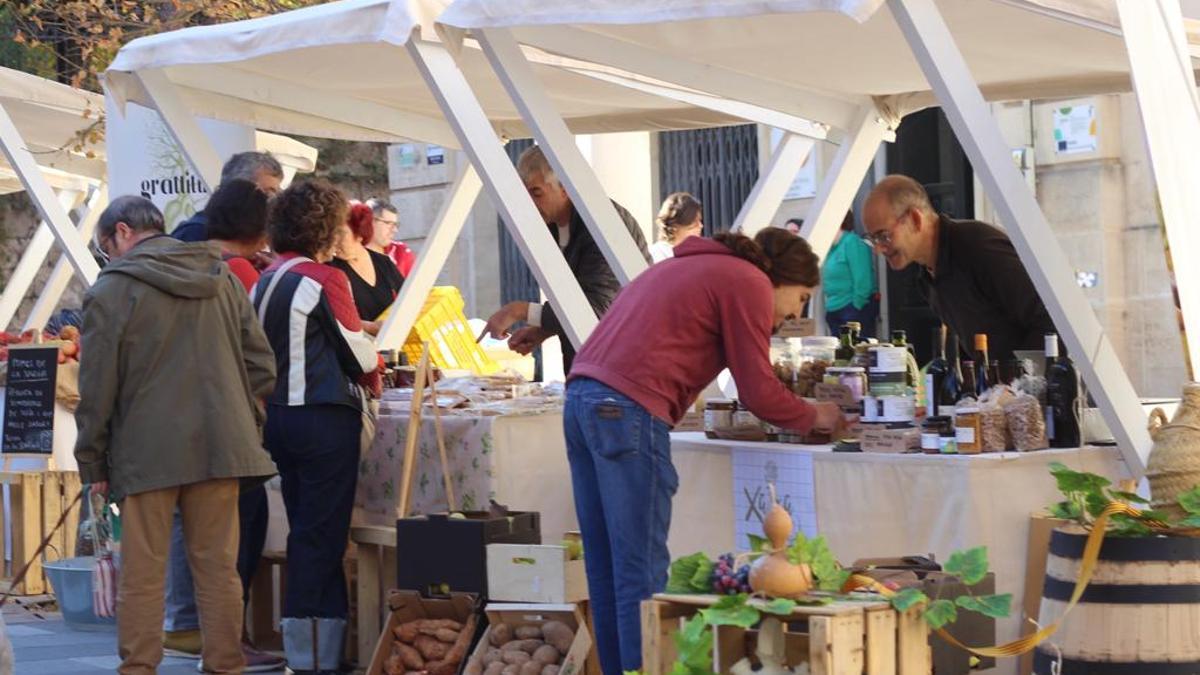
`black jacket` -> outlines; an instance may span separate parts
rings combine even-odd
[[[187,242],[199,242],[208,240],[207,231],[207,217],[203,210],[196,213],[191,217],[178,224],[171,232],[171,236],[179,240]]]
[[[919,275],[919,284],[935,313],[959,336],[965,352],[973,350],[973,336],[978,333],[988,334],[990,358],[1000,360],[1013,359],[1013,350],[1041,350],[1044,346],[1044,333],[1055,332],[1055,326],[1007,235],[996,227],[974,220],[954,220],[940,213],[936,267],[934,275],[924,268]]]
[[[562,250],[568,266],[576,278],[596,315],[602,317],[614,300],[621,286],[588,228],[577,211],[573,208],[570,224],[568,245]],[[564,374],[569,373],[575,351],[551,305],[548,301],[543,307],[540,323],[544,329],[559,335],[563,353]],[[632,236],[647,264],[651,262],[646,242],[636,219],[623,207],[613,201],[615,208]],[[547,227],[557,242],[557,227],[552,224]]]

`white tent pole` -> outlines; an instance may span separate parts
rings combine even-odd
[[[579,347],[595,327],[598,319],[529,196],[510,159],[501,146],[486,116],[452,57],[443,45],[413,38],[405,46],[460,140],[464,150],[480,174],[489,195],[502,215],[524,257],[557,314],[568,338],[575,346]]]
[[[501,29],[485,29],[474,33],[496,74],[528,125],[547,158],[619,282],[624,285],[649,266],[593,171],[581,153],[565,123],[555,110],[551,101],[510,33]]]
[[[15,171],[44,221],[48,223],[55,238],[63,249],[74,268],[89,287],[99,273],[99,267],[88,250],[86,242],[80,239],[65,210],[60,204],[37,164],[33,156],[25,146],[14,123],[6,110],[0,104],[0,148],[8,159],[10,165]]]
[[[1150,159],[1174,264],[1173,269],[1185,327],[1192,377],[1200,365],[1200,266],[1188,263],[1191,255],[1200,250],[1200,234],[1196,229],[1200,219],[1200,109],[1179,3],[1175,0],[1136,1],[1117,0],[1122,30],[1130,59],[1133,86],[1139,105]]]
[[[386,320],[376,339],[378,348],[400,348],[409,334],[435,283],[446,262],[482,187],[482,183],[473,166],[467,164],[453,184],[437,218],[426,239],[410,275],[406,278]]]
[[[823,179],[812,206],[802,228],[801,234],[810,244],[817,255],[824,260],[833,244],[837,232],[857,192],[873,162],[880,143],[889,132],[887,124],[873,106],[863,106],[840,146],[832,164]]]
[[[73,272],[68,261],[64,256],[57,261],[50,276],[23,326],[23,330],[34,328],[43,328],[49,320],[68,284]],[[108,203],[107,184],[102,184],[92,192],[83,209],[77,229],[81,238],[89,241],[93,234],[100,215]]]
[[[792,183],[812,151],[814,144],[813,139],[785,132],[779,144],[774,151],[765,170],[760,175],[734,221],[731,229],[751,237],[760,230],[768,226],[778,210]]]
[[[1145,414],[1135,391],[1088,300],[1071,275],[1071,267],[1024,178],[1011,159],[1011,152],[933,0],[888,0],[891,11],[944,110],[974,170],[991,197],[1015,247],[1056,326],[1117,441],[1130,472],[1137,477],[1142,474],[1151,445]]]
[[[40,221],[7,282],[0,297],[0,329],[6,328],[12,320],[26,296],[54,243],[54,236],[49,225],[44,221]],[[64,189],[57,193],[57,201],[67,213],[78,204],[82,194],[75,190]]]
[[[210,191],[215,190],[219,182],[222,164],[221,158],[195,119],[183,104],[178,90],[162,71],[153,69],[140,71],[135,73],[161,117],[165,125],[198,176],[203,180]]]

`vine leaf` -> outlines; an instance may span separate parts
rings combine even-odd
[[[713,631],[709,630],[704,618],[700,613],[690,618],[675,636],[675,641],[678,652],[678,659],[673,668],[672,675],[706,675],[712,672],[712,655],[714,635]]]
[[[940,599],[932,602],[929,607],[925,612],[924,617],[927,623],[935,630],[942,628],[946,625],[955,621],[957,617],[957,610],[955,605],[952,601],[945,599]]]
[[[1111,495],[1129,503],[1142,504],[1150,504],[1149,500],[1135,493],[1123,491],[1110,491]],[[1196,499],[1200,500],[1200,495],[1198,495]]]
[[[692,585],[692,581],[700,568],[707,567],[711,572],[712,562],[704,553],[696,553],[671,562],[666,592],[671,593],[689,593],[702,592],[708,589],[695,590]]]
[[[749,628],[758,623],[761,617],[760,611],[748,604],[748,594],[740,594],[736,595],[723,597],[711,607],[700,611],[706,624],[713,626],[734,626],[742,628]]]
[[[1181,494],[1178,498],[1179,505],[1190,515],[1200,515],[1200,485]]]
[[[761,607],[762,611],[767,613],[785,616],[790,616],[797,604],[794,600],[781,598],[777,598],[767,603]]]
[[[979,613],[992,618],[1005,618],[1010,615],[1012,594],[1007,594],[972,596],[961,596],[956,599],[956,604],[963,609]]]
[[[914,607],[922,603],[928,603],[929,599],[927,595],[919,589],[913,588],[906,588],[891,596],[891,603],[894,608],[901,612],[905,612]]]
[[[981,546],[961,551],[956,551],[951,554],[944,568],[945,573],[959,577],[965,585],[972,586],[982,581],[986,576],[988,569],[987,546]]]

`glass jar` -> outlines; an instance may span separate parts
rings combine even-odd
[[[960,407],[956,410],[955,425],[955,441],[958,454],[977,454],[981,452],[982,446],[982,432],[980,411],[978,407]]]
[[[704,420],[705,435],[709,438],[717,438],[716,430],[731,428],[734,424],[734,414],[736,410],[736,405],[734,401],[729,399],[710,399],[705,403]]]
[[[926,454],[941,454],[941,439],[943,435],[951,433],[953,423],[951,418],[946,416],[931,416],[926,418],[923,424],[921,440],[921,449]]]
[[[826,336],[810,336],[801,338],[800,356],[803,362],[812,362],[825,361],[827,366],[833,363],[839,342],[838,338]]]

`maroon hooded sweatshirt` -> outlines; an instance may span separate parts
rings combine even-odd
[[[774,317],[773,287],[767,275],[751,263],[734,255],[724,244],[693,236],[674,248],[674,257],[651,266],[621,291],[575,359],[569,378],[587,377],[600,381],[635,401],[656,417],[676,425],[706,386],[727,366],[736,380],[740,402],[761,419],[778,426],[807,433],[815,420],[815,408],[793,394],[775,377],[770,363],[769,346]]]

